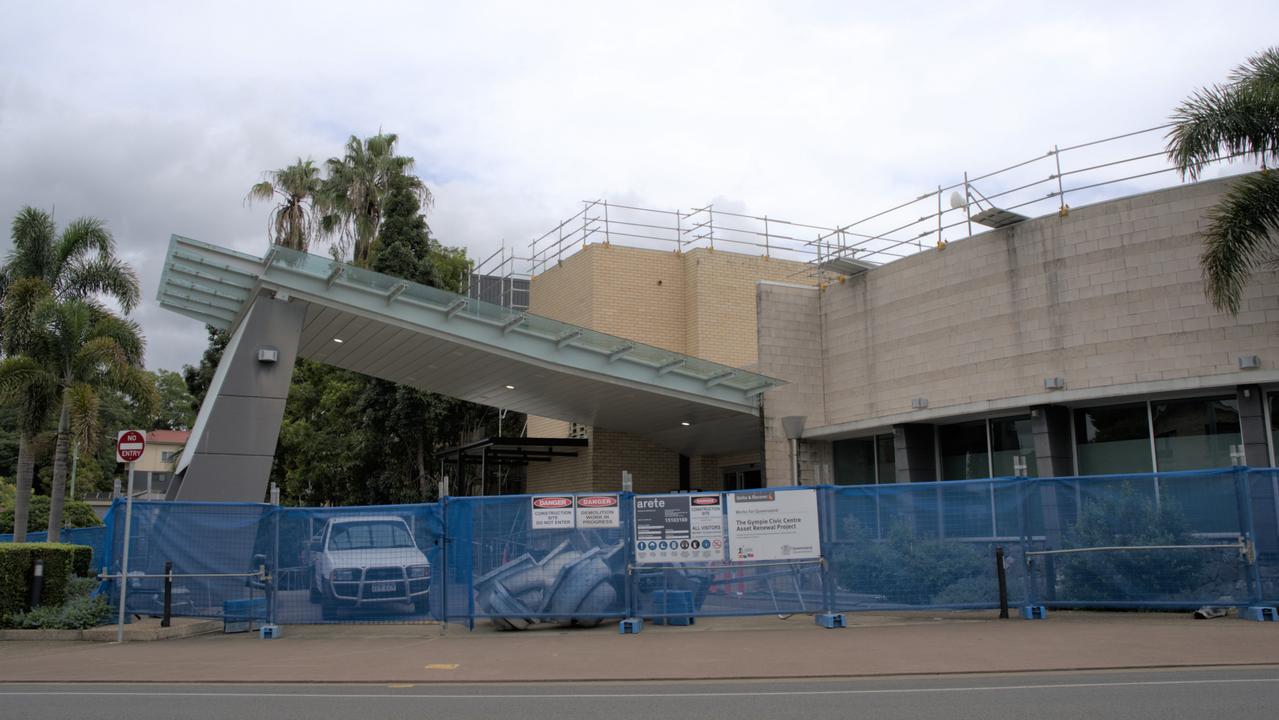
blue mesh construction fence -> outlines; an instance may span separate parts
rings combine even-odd
[[[813,487],[664,495],[582,494],[450,498],[439,504],[335,508],[293,508],[251,504],[137,502],[131,517],[128,610],[140,614],[158,614],[166,562],[173,564],[173,613],[291,623],[445,621],[523,629],[537,623],[590,625],[633,615],[678,624],[697,617],[903,609],[992,608],[999,606],[999,550],[1009,605],[1163,608],[1273,604],[1279,595],[1279,471],[1238,469],[1098,477],[1015,478],[933,483]],[[118,576],[124,542],[124,508],[117,503],[109,526],[108,574]]]

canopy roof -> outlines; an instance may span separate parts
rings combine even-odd
[[[171,238],[157,299],[166,308],[221,329],[233,330],[243,319],[253,300],[261,294],[308,305],[298,356],[433,392],[526,413],[648,436],[657,443],[688,454],[719,454],[754,449],[759,443],[758,396],[783,381],[494,304],[278,246],[262,258],[175,235]]]

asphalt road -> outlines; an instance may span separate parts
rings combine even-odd
[[[523,720],[697,718],[707,720],[802,718],[809,720],[859,717],[964,720],[1010,720],[1068,718],[1121,718],[1125,720],[1270,716],[1279,704],[1279,667],[923,677],[797,682],[705,682],[683,683],[374,686],[370,685],[188,685],[0,684],[0,718],[94,718],[100,720],[255,718],[318,720],[342,718],[428,719],[517,718]]]

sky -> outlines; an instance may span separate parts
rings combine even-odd
[[[1227,13],[1211,2],[644,2],[311,2],[121,3],[0,0],[0,216],[5,224],[0,254],[9,253],[8,222],[24,204],[52,210],[60,224],[87,214],[104,220],[142,281],[144,302],[133,314],[148,337],[147,367],[174,369],[197,361],[207,342],[201,324],[158,307],[155,296],[169,235],[176,233],[260,255],[266,250],[268,204],[245,205],[245,194],[264,172],[309,157],[319,162],[340,153],[346,137],[394,131],[436,198],[427,218],[436,237],[481,259],[503,244],[522,247],[594,198],[660,208],[724,207],[827,226],[848,223],[970,173],[996,169],[1062,146],[1164,124],[1177,103],[1275,41],[1279,3],[1235,0]]]

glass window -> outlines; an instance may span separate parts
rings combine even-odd
[[[877,456],[877,476],[879,484],[896,483],[895,462],[895,447],[893,434],[884,434],[875,437]]]
[[[1079,475],[1152,472],[1148,415],[1145,403],[1130,404],[1077,409],[1074,414]]]
[[[938,426],[938,437],[942,459],[942,480],[952,480],[976,479],[990,477],[990,469],[987,448],[986,425],[985,421]]]
[[[1232,466],[1230,447],[1241,443],[1240,423],[1237,400],[1233,397],[1170,400],[1152,403],[1151,409],[1154,425],[1156,460],[1159,471],[1189,470]]]
[[[1026,464],[1025,476],[1037,476],[1031,416],[991,419],[990,428],[993,474],[996,478],[1016,475],[1014,459],[1017,456],[1022,456]]]
[[[875,448],[874,441],[870,439],[851,439],[834,441],[832,447],[835,484],[848,485],[874,484],[876,480],[875,465]]]

